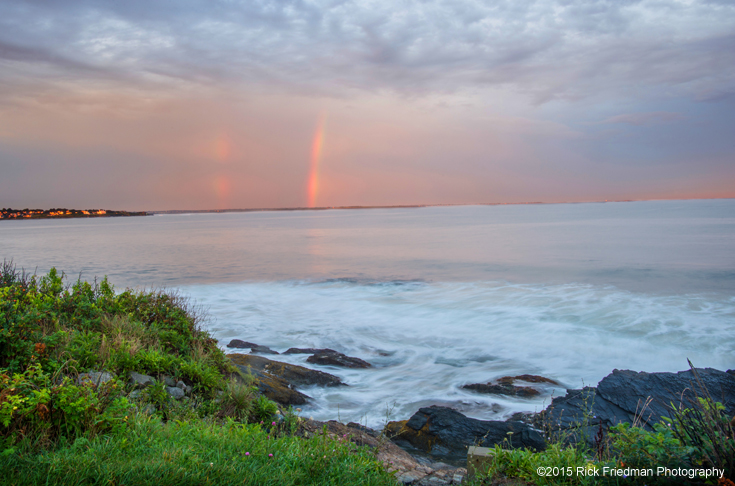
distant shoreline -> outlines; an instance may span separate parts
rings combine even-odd
[[[310,211],[364,209],[405,209],[435,207],[480,206],[523,205],[569,204],[583,204],[606,203],[657,201],[676,201],[732,199],[734,198],[722,197],[720,198],[667,199],[636,199],[614,200],[545,202],[541,201],[527,202],[472,203],[436,204],[394,205],[345,206],[300,207],[262,208],[247,208],[188,210],[167,210],[147,211],[148,215],[165,214],[184,214],[217,213],[259,212],[288,211]]]
[[[0,220],[56,219],[89,218],[114,217],[141,216],[146,216],[151,214],[145,211],[137,212],[97,209],[90,209],[82,210],[62,208],[52,208],[48,210],[36,209],[26,209],[18,210],[9,208],[0,209]]]
[[[287,211],[314,211],[337,210],[374,209],[410,209],[434,207],[530,205],[577,204],[615,203],[628,202],[714,200],[733,199],[729,197],[715,197],[711,198],[671,199],[631,199],[611,200],[546,202],[542,201],[522,202],[468,203],[395,205],[339,206],[301,207],[255,208],[205,209],[186,209],[139,211],[124,211],[99,209],[83,210],[60,208],[53,208],[48,210],[32,209],[0,209],[0,220],[89,218],[104,217],[147,216],[163,214],[189,214],[222,213],[268,212]]]

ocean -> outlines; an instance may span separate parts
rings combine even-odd
[[[364,370],[321,368],[342,378],[349,387],[302,389],[314,399],[300,413],[322,420],[337,419],[379,427],[387,420],[406,419],[423,405],[448,405],[478,419],[503,419],[518,411],[539,411],[566,389],[593,385],[616,368],[643,371],[680,371],[688,368],[687,358],[697,367],[735,368],[735,200],[694,200],[567,204],[548,204],[160,215],[145,217],[0,222],[0,256],[31,272],[45,273],[52,265],[74,279],[107,276],[119,291],[126,287],[175,289],[208,311],[207,327],[223,347],[235,337],[283,351],[290,347],[328,347],[369,361],[374,367]],[[543,375],[561,383],[547,394],[533,399],[476,394],[460,386],[525,373]],[[307,355],[286,355],[273,358],[306,366]]]

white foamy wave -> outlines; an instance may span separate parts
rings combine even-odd
[[[535,374],[554,379],[562,384],[553,391],[554,396],[566,393],[563,389],[594,385],[615,368],[642,371],[679,371],[687,368],[687,357],[698,367],[735,368],[735,298],[709,295],[648,295],[586,285],[520,285],[497,282],[453,283],[397,282],[365,282],[339,279],[322,282],[257,282],[188,286],[181,289],[207,308],[213,319],[210,329],[223,347],[233,337],[255,342],[282,352],[291,347],[326,347],[370,361],[374,368],[364,370],[318,367],[343,379],[350,387],[302,389],[315,400],[302,413],[323,420],[355,421],[377,428],[387,419],[406,419],[421,406],[446,404],[476,418],[499,419],[519,411],[539,411],[550,401],[549,394],[536,399],[483,395],[461,389],[463,384],[485,382],[507,375]],[[315,368],[306,362],[307,355],[285,355],[272,358]]]

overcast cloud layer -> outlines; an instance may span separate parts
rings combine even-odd
[[[157,1],[9,1],[0,6],[0,206],[113,206],[127,209],[304,206],[312,137],[320,119],[326,120],[318,202],[322,205],[545,201],[675,197],[735,197],[735,4],[729,1],[382,1]]]

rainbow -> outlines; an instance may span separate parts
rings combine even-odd
[[[318,122],[316,131],[315,132],[310,155],[310,169],[307,184],[307,193],[308,207],[313,208],[315,205],[319,187],[318,182],[318,172],[323,144],[324,134],[324,125],[325,117],[321,116]]]

